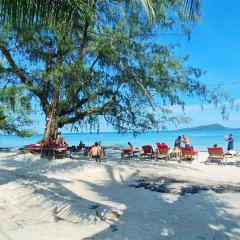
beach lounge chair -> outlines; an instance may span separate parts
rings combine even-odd
[[[42,148],[41,144],[30,144],[23,147],[25,148],[21,149],[25,152],[30,153],[37,154],[41,153],[41,148]]]
[[[121,156],[121,158],[124,158],[125,156],[129,157],[133,157],[137,155],[138,153],[139,155],[139,150],[137,149],[132,150],[130,149],[122,149]]]
[[[63,158],[67,157],[67,147],[60,147],[52,145],[53,146],[43,147],[41,149],[41,157],[42,157],[46,156],[49,160],[51,159],[55,160],[53,159]]]
[[[142,146],[142,151],[141,156],[147,157],[148,155],[151,159],[155,157],[155,152],[152,147],[151,145],[146,145]]]
[[[224,164],[237,165],[239,165],[239,158],[240,156],[238,152],[234,150],[230,150],[224,154]]]
[[[24,152],[36,154],[40,154],[42,158],[43,157],[46,156],[49,158],[47,159],[54,158],[52,159],[59,158],[63,158],[67,156],[67,148],[65,147],[58,147],[54,146],[48,147],[43,146],[40,144],[29,144],[31,145],[26,145],[23,149]]]
[[[198,152],[197,151],[193,151],[195,150],[191,147],[183,147],[179,148],[181,149],[181,155],[179,163],[180,162],[183,160],[190,160],[191,163],[195,158],[199,157],[198,156]]]
[[[156,143],[157,147],[156,154],[157,159],[165,159],[165,161],[169,160],[169,147],[166,145],[162,145],[158,143]]]
[[[162,144],[158,142],[156,144],[157,148],[161,148],[162,146]]]
[[[216,161],[220,161],[221,164],[223,164],[224,157],[224,153],[223,148],[219,147],[215,148],[209,147],[208,149],[208,153],[209,155],[207,161],[207,163],[213,162],[214,160]]]

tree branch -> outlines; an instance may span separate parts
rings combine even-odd
[[[85,97],[87,98],[84,98],[78,101],[74,107],[66,109],[66,108],[60,111],[60,116],[64,116],[65,115],[70,114],[75,111],[83,105],[88,102],[89,98]]]
[[[13,71],[16,75],[26,87],[36,95],[40,100],[42,104],[44,112],[45,112],[48,110],[49,104],[47,100],[44,96],[44,93],[42,92],[33,85],[27,78],[22,70],[16,64],[7,48],[6,48],[4,44],[0,43],[0,50],[7,60]]]
[[[60,116],[62,116],[70,114],[76,112],[78,109],[79,108],[88,102],[90,98],[91,99],[94,95],[101,96],[109,94],[107,95],[113,95],[115,94],[112,90],[102,89],[97,92],[95,92],[91,95],[90,96],[77,101],[75,105],[70,108],[66,109],[66,108],[61,110],[60,112]],[[112,100],[112,97],[109,97],[110,100]],[[65,103],[64,106],[66,106]]]
[[[83,50],[87,41],[88,33],[88,29],[90,25],[91,21],[91,18],[90,18],[87,16],[86,15],[83,29],[82,37],[83,35],[82,40],[80,45],[79,56],[79,60],[82,61],[83,54]],[[97,0],[93,0],[92,3],[92,10],[94,11],[95,9]]]
[[[88,74],[86,74],[86,76],[84,80],[80,82],[79,82],[78,86],[76,86],[74,90],[71,94],[71,96],[67,99],[63,105],[68,106],[72,103],[77,96],[80,91],[82,88],[83,84],[86,84],[87,80],[88,81],[92,74],[92,71],[98,60],[99,60],[100,56],[98,56],[93,62],[90,67],[89,70]],[[78,107],[82,106],[80,102],[83,100],[80,100],[79,104]],[[74,110],[69,111],[71,110],[67,110],[66,111],[70,112]],[[61,110],[64,112],[65,110]],[[83,105],[85,103],[84,101]],[[74,111],[76,109],[75,107]]]
[[[62,126],[66,124],[69,124],[74,123],[83,119],[87,116],[90,115],[103,115],[103,114],[111,109],[116,107],[111,100],[110,100],[102,106],[98,108],[92,108],[88,109],[83,112],[75,112],[75,116],[74,117],[66,118],[61,121]]]

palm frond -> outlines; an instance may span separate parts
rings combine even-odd
[[[61,19],[68,20],[73,17],[79,17],[83,15],[87,15],[89,12],[89,6],[86,1],[82,0],[22,0],[0,0],[0,17],[6,21],[6,22],[10,22],[16,25],[30,25],[34,23],[39,23],[43,24],[48,23],[51,21],[57,21]]]
[[[185,9],[185,11],[188,15],[190,19],[193,19],[194,17],[199,15],[200,13],[200,1],[202,0],[181,0],[183,1],[183,5]]]
[[[4,20],[4,22],[10,22],[15,25],[33,25],[34,23],[41,24],[48,24],[51,22],[62,20],[68,21],[74,19],[84,16],[91,16],[91,5],[93,1],[87,0],[21,0],[0,0],[0,18]],[[140,3],[144,8],[149,18],[152,19],[155,17],[156,11],[156,4],[161,4],[161,1],[149,0],[118,0],[118,2],[133,3]],[[184,9],[189,16],[189,18],[193,18],[197,14],[199,14],[200,4],[200,0],[181,0]]]

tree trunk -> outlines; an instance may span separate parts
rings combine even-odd
[[[56,77],[55,81],[52,82],[52,102],[50,105],[46,114],[47,118],[44,140],[51,144],[52,141],[56,139],[56,137],[58,129],[58,117],[59,117],[58,113],[57,106],[59,102],[60,94],[61,77],[60,75]],[[62,51],[60,47],[61,46],[58,46],[57,55],[57,66],[62,66]]]
[[[58,131],[58,125],[56,113],[56,109],[52,109],[51,113],[47,116],[46,126],[45,130],[44,139],[45,142],[50,143],[55,139]]]

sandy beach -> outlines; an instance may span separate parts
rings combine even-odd
[[[207,153],[201,152],[198,159],[191,164],[186,162],[178,163],[173,161],[167,162],[157,160],[121,159],[119,151],[107,152],[107,157],[101,164],[82,156],[76,159],[69,158],[52,160],[42,159],[37,155],[12,152],[0,154],[0,240],[7,240],[11,239],[18,240],[36,239],[41,240],[55,239],[59,240],[102,239],[122,239],[126,240],[139,239],[179,239],[183,240],[198,239],[214,240],[225,239],[240,239],[240,168],[235,166],[220,166],[216,164],[207,165],[203,164],[207,157]]]

